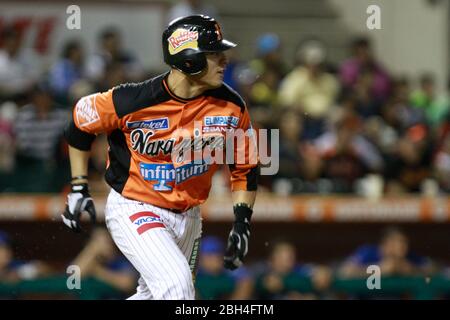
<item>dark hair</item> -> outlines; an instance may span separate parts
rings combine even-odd
[[[69,58],[70,54],[74,51],[72,50],[81,49],[81,44],[79,40],[71,40],[67,42],[66,42],[62,50],[61,56],[64,58]]]
[[[113,26],[110,26],[103,29],[100,34],[100,40],[103,41],[104,41],[110,38],[119,36],[120,34],[119,29]]]
[[[295,252],[296,252],[296,250],[294,245],[292,242],[285,238],[280,237],[280,238],[273,239],[268,245],[269,252],[269,256],[272,257],[275,252],[276,249],[283,245],[293,246],[291,247],[293,247]]]
[[[430,73],[426,73],[420,76],[420,84],[423,85],[427,83],[429,83],[434,84],[435,80],[434,75]]]
[[[52,97],[52,92],[48,79],[42,79],[35,83],[30,90],[30,93],[32,96],[40,94],[46,94]]]
[[[356,37],[356,38],[352,40],[351,47],[354,49],[359,47],[363,47],[370,48],[371,44],[370,45],[370,41],[367,37],[361,36],[360,37]]]
[[[408,238],[407,237],[403,230],[396,226],[390,226],[388,227],[387,227],[382,230],[380,240],[381,238],[381,242],[383,242],[387,239],[395,235],[401,235],[406,238]]]

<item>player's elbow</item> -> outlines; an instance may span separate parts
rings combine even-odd
[[[65,128],[64,132],[64,136],[68,144],[74,148],[83,151],[89,151],[94,140],[96,136],[94,134],[90,134],[81,130],[76,126],[75,122],[71,119]]]

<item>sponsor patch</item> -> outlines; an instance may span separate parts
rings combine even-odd
[[[180,28],[175,30],[172,34],[168,39],[168,43],[169,53],[172,55],[176,54],[186,49],[198,49],[198,31],[192,31],[185,29]]]
[[[195,151],[203,150],[206,146],[212,150],[217,149],[222,149],[224,145],[224,137],[221,135],[214,135],[202,136],[199,138],[185,138],[175,146],[176,138],[166,139],[151,139],[155,134],[155,132],[151,130],[146,130],[139,128],[133,130],[130,135],[131,149],[145,156],[155,157],[161,155],[166,156],[172,153],[173,151],[180,155],[181,155],[190,150]]]
[[[88,96],[81,98],[76,105],[75,110],[76,108],[76,115],[77,121],[80,127],[86,126],[99,120],[100,118],[98,113],[96,109],[96,93]]]
[[[140,172],[145,181],[156,182],[153,186],[154,190],[159,191],[171,191],[173,183],[179,184],[193,177],[205,174],[208,170],[210,166],[206,163],[202,164],[189,163],[185,165],[175,168],[173,164],[156,164],[140,163]]]
[[[202,131],[204,133],[231,133],[236,129],[234,128],[223,126],[203,126]]]
[[[139,212],[134,214],[129,217],[132,223],[136,226],[138,234],[141,234],[151,229],[160,227],[164,228],[165,227],[161,220],[159,216],[151,212]]]
[[[230,116],[208,116],[204,117],[204,123],[203,125],[207,127],[210,126],[229,126],[235,128],[238,126],[239,119],[238,117]]]
[[[166,117],[162,118],[148,120],[138,121],[133,121],[131,122],[127,121],[126,125],[128,129],[135,129],[140,128],[154,130],[164,130],[169,128],[169,119]]]

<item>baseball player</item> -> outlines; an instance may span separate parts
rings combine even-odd
[[[99,133],[107,133],[109,145],[107,169],[105,177],[111,188],[105,208],[105,222],[115,243],[140,274],[137,291],[130,299],[195,299],[194,281],[202,228],[199,206],[207,199],[211,186],[212,177],[220,164],[209,161],[188,161],[187,153],[180,152],[174,157],[174,151],[184,139],[174,133],[181,128],[191,137],[198,138],[199,132],[193,123],[201,123],[202,131],[209,137],[213,136],[217,139],[229,132],[239,129],[248,132],[251,128],[248,111],[241,97],[222,81],[227,60],[223,52],[237,45],[223,38],[219,24],[212,18],[201,15],[193,15],[172,21],[162,35],[163,59],[170,67],[170,71],[141,83],[123,84],[101,93],[97,93],[81,98],[74,107],[72,120],[65,131],[65,136],[68,141],[72,176],[71,191],[67,199],[66,209],[62,216],[63,222],[74,231],[80,231],[80,215],[86,211],[95,222],[95,210],[88,186],[88,161],[91,144]],[[226,268],[234,269],[240,266],[248,251],[252,210],[256,194],[258,167],[257,163],[250,161],[230,163],[232,197],[235,220],[229,236],[224,262]],[[200,149],[221,145],[211,143],[211,139],[205,139],[200,145]],[[244,158],[248,159],[250,154],[246,151]]]

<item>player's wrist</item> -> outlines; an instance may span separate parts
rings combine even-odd
[[[252,208],[246,203],[238,203],[233,206],[233,210],[235,218],[235,224],[237,223],[241,223],[250,224],[251,219],[253,212]]]
[[[86,175],[80,175],[72,177],[71,181],[71,185],[76,185],[87,184],[88,182],[88,176]]]
[[[74,193],[81,193],[88,194],[89,192],[89,186],[87,180],[85,181],[79,181],[81,182],[75,181],[76,182],[72,181],[71,184],[71,192]]]

